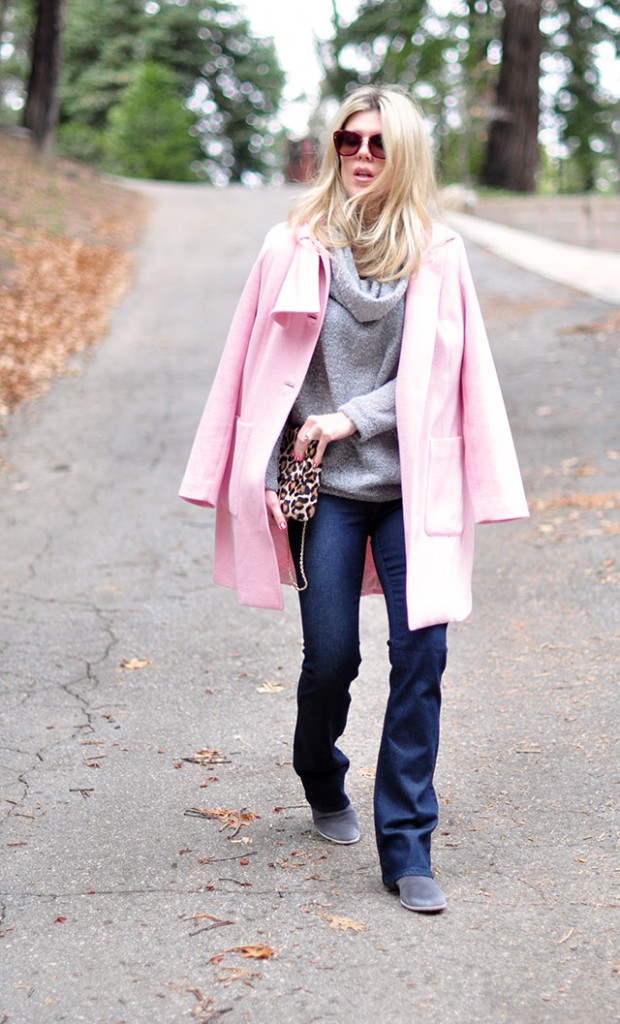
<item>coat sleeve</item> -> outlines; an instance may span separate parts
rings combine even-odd
[[[220,489],[234,436],[235,419],[244,365],[258,306],[261,285],[263,250],[254,264],[237,305],[216,374],[196,434],[178,496],[189,502],[214,508],[217,503]]]
[[[499,382],[463,244],[460,240],[460,275],[464,322],[464,350],[461,380],[463,411],[463,430],[466,477],[476,523],[481,523],[526,518],[529,514],[511,431]]]

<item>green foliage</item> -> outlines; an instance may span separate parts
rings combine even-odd
[[[110,112],[135,101],[136,76],[136,65],[152,64],[168,69],[160,115],[173,123],[171,99],[178,96],[178,111],[191,110],[191,117],[185,118],[186,128],[191,129],[185,149],[188,161],[181,177],[193,177],[192,166],[199,175],[219,184],[255,175],[268,179],[276,167],[277,114],[284,78],[272,41],[252,37],[249,24],[235,4],[218,0],[105,0],[67,0],[63,77],[61,91],[59,146],[71,154],[104,163],[119,159],[119,114]],[[180,156],[178,128],[168,157],[175,165]]]
[[[182,6],[170,1],[160,4],[158,12],[150,17],[149,31],[144,36],[147,56],[174,69],[180,91],[190,98],[190,106],[196,116],[196,126],[204,149],[203,172],[214,182],[239,181],[250,173],[269,177],[277,163],[275,144],[279,128],[276,120],[284,79],[272,41],[252,37],[248,21],[233,3],[212,0],[205,6],[204,0],[186,0]]]
[[[616,144],[613,123],[618,111],[618,100],[604,91],[595,52],[603,45],[607,45],[611,51],[616,49],[620,18],[617,4],[598,0],[559,0],[547,4],[541,27],[548,40],[548,51],[543,60],[564,79],[559,88],[551,95],[545,116],[554,118],[563,152],[563,158],[571,164],[570,168],[562,168],[562,190],[588,191],[597,187],[597,180],[614,155]]]
[[[30,67],[30,38],[34,20],[34,0],[14,0],[14,2],[4,2],[0,1],[0,41],[2,45],[0,52],[0,123],[13,123],[19,120],[25,101],[25,83],[28,78]]]
[[[134,75],[118,104],[110,110],[104,141],[106,157],[104,166],[110,171],[132,177],[151,178],[163,180],[196,180],[191,168],[195,152],[195,145],[189,133],[193,120],[192,115],[183,107],[175,88],[174,74],[165,66],[151,61],[135,67]]]

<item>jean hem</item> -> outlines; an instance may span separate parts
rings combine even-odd
[[[347,809],[351,805],[351,801],[347,798],[343,806],[339,807],[327,807],[308,802],[311,810],[326,814],[337,814]]]
[[[434,878],[432,869],[425,867],[417,867],[407,867],[391,873],[382,875],[383,884],[388,888],[392,888],[398,879],[407,876],[420,876]]]

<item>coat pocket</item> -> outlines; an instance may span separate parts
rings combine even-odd
[[[431,438],[429,467],[427,485],[425,519],[425,530],[428,535],[460,535],[463,530],[463,486],[464,460],[463,439],[460,435],[453,437]]]
[[[228,506],[230,513],[234,516],[238,515],[240,504],[240,493],[243,483],[245,463],[252,425],[237,418],[235,429],[235,435],[228,493]]]

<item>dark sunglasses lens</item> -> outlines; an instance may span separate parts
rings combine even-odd
[[[335,147],[339,155],[344,156],[354,156],[360,149],[364,138],[360,133],[343,129],[334,132],[334,141]],[[368,140],[368,147],[371,154],[375,159],[385,159],[385,151],[381,134],[372,135]]]
[[[362,138],[358,133],[345,130],[339,130],[334,133],[335,148],[340,155],[347,156],[351,156],[356,154],[361,146]]]

